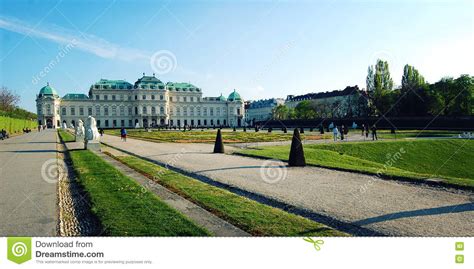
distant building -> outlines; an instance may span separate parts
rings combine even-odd
[[[295,108],[301,101],[308,100],[314,102],[320,111],[319,114],[325,117],[341,117],[362,116],[366,116],[368,109],[368,101],[367,94],[364,90],[360,90],[357,85],[355,86],[348,86],[343,90],[337,90],[329,92],[311,93],[296,96],[292,95],[288,95],[285,101],[285,105],[289,108]]]
[[[189,83],[179,83],[169,82],[165,84],[154,76],[148,76],[144,75],[133,84],[123,80],[114,80],[102,79],[91,86],[88,94],[70,93],[61,98],[56,91],[49,84],[42,88],[36,98],[38,119],[38,124],[59,127],[64,124],[76,126],[79,119],[85,120],[88,116],[94,116],[99,127],[105,128],[134,127],[138,124],[141,128],[160,125],[177,126],[243,126],[245,118],[244,101],[234,89],[227,98],[221,95],[217,97],[202,97],[201,89]]]
[[[269,99],[261,100],[251,102],[246,110],[246,116],[247,122],[252,126],[254,122],[270,120],[273,116],[273,109],[279,105],[283,105],[286,101],[282,98],[273,98]]]

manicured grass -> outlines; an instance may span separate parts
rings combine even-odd
[[[38,124],[35,120],[21,119],[13,118],[4,116],[0,116],[0,130],[4,129],[5,130],[10,134],[21,133],[24,128],[29,128],[33,131],[37,129]]]
[[[474,187],[474,169],[472,169],[474,157],[474,140],[440,139],[419,139],[417,140],[387,141],[340,143],[314,144],[305,146],[305,156],[308,164],[331,168],[337,168],[355,171],[398,177],[411,178],[415,180],[427,178],[442,178],[445,182],[457,185]],[[258,149],[247,149],[239,152],[246,155],[287,160],[289,155],[289,146],[275,146]]]
[[[215,141],[217,130],[211,130],[197,131],[197,130],[182,132],[184,131],[176,131],[162,130],[149,132],[142,130],[128,130],[128,136],[130,137],[162,142],[189,143],[212,143]],[[256,133],[253,129],[248,129],[246,133],[240,129],[235,132],[230,129],[223,129],[222,134],[224,143],[244,143],[259,142],[282,141],[286,141],[291,140],[292,134],[290,131],[286,134],[279,132],[268,133],[266,130],[262,130]],[[309,133],[306,136],[302,135],[303,138],[313,140],[331,137],[328,135],[323,137],[317,132]],[[120,135],[120,130],[106,130],[105,133],[113,135]]]
[[[61,129],[58,129],[58,133],[59,135],[65,143],[70,142],[75,142],[75,136],[69,132],[65,130]]]
[[[78,177],[78,181],[82,184],[89,195],[92,204],[91,208],[100,220],[108,235],[115,236],[204,236],[210,234],[206,230],[198,226],[181,214],[167,205],[150,192],[131,179],[121,173],[112,166],[104,161],[98,156],[87,150],[70,151],[74,167]]]
[[[434,130],[397,130],[395,134],[392,134],[390,130],[380,130],[376,133],[378,134],[378,138],[387,139],[399,139],[404,138],[427,137],[451,137],[456,136],[461,133],[463,132],[461,131],[456,131]],[[371,139],[371,134],[369,134],[369,138]],[[360,134],[360,129],[359,132]]]
[[[305,235],[326,236],[346,236],[346,234],[328,227],[324,225],[293,214],[288,213],[282,210],[268,206],[232,193],[228,191],[202,182],[133,156],[117,156],[116,158],[127,165],[173,191],[203,207],[224,219],[246,231],[253,235],[268,236],[301,236]]]

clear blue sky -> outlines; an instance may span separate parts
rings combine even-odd
[[[403,65],[407,63],[414,65],[430,83],[444,76],[456,76],[474,71],[474,1],[336,1],[163,1],[46,1],[0,0],[0,84],[16,91],[22,96],[21,106],[35,112],[35,94],[48,82],[62,95],[71,92],[87,93],[90,85],[102,78],[127,80],[132,83],[144,73],[153,73],[149,58],[157,51],[168,50],[176,57],[176,65],[168,73],[157,76],[163,81],[190,82],[202,88],[205,96],[228,95],[235,87],[246,100],[341,89],[348,85],[365,86],[366,68],[378,58],[388,59],[395,84],[400,84]],[[65,53],[64,47],[70,44],[74,45]],[[45,72],[51,61],[55,64]]]

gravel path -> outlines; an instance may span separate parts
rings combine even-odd
[[[338,222],[363,228],[385,235],[406,236],[474,236],[474,201],[472,192],[457,191],[386,180],[381,180],[373,176],[313,167],[290,168],[263,160],[233,155],[212,154],[213,145],[205,144],[156,143],[132,139],[122,143],[119,137],[105,135],[101,140],[110,145],[147,158],[205,178],[278,201],[328,218],[326,224],[331,225],[331,219],[335,227]]]
[[[10,138],[0,142],[0,236],[57,236],[57,198],[56,194],[57,184],[56,134],[56,130],[46,130],[39,133],[35,132]]]

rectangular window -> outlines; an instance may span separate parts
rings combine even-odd
[[[130,100],[131,102],[132,96],[129,95],[128,98],[129,102]]]
[[[79,109],[79,115],[82,116],[84,115],[84,109],[85,108],[81,107]]]
[[[187,101],[187,97],[185,95],[183,98],[184,103],[185,102]]]
[[[143,107],[142,109],[142,113],[145,114],[147,113],[147,107]]]
[[[116,100],[116,96],[114,95],[112,95],[112,100],[115,101]]]
[[[187,107],[184,107],[183,110],[183,115],[185,116],[189,115],[187,113]]]
[[[75,116],[75,107],[71,107],[71,113],[69,113],[73,116]]]
[[[210,108],[210,116],[214,116],[214,112],[213,108]]]
[[[170,95],[169,100],[171,102],[173,102],[173,99]]]
[[[100,95],[96,95],[96,100],[100,100]]]
[[[104,100],[108,100],[108,95],[104,95]]]
[[[60,114],[65,115],[66,115],[66,108],[64,107],[61,109],[62,113]]]
[[[109,112],[108,107],[104,107],[104,116],[108,116],[109,114]],[[106,122],[106,126],[109,126],[107,124]]]
[[[132,127],[132,123],[133,125],[132,120],[129,120],[128,126],[131,127]]]
[[[151,99],[154,100],[155,100],[155,95],[151,95]]]
[[[128,115],[132,115],[132,107],[128,107]]]
[[[98,105],[96,108],[96,116],[100,116],[101,115],[100,111],[100,107]]]
[[[117,125],[117,121],[115,120],[113,120],[113,127],[115,128]]]
[[[123,106],[120,106],[120,115],[123,116],[124,116],[125,112],[125,110]]]
[[[121,127],[124,127],[125,125],[125,120],[121,120]]]
[[[146,100],[146,95],[143,95],[142,98],[142,100]]]
[[[152,107],[152,114],[156,114],[156,108],[154,107]]]
[[[108,127],[109,125],[109,121],[107,120],[105,120],[105,127]]]
[[[160,107],[160,114],[164,114],[164,107]]]
[[[163,95],[160,95],[160,100],[163,100],[164,99]]]
[[[117,115],[117,111],[115,106],[113,106],[112,109],[112,116],[116,116]]]
[[[91,116],[92,114],[92,107],[88,107],[88,116]]]

